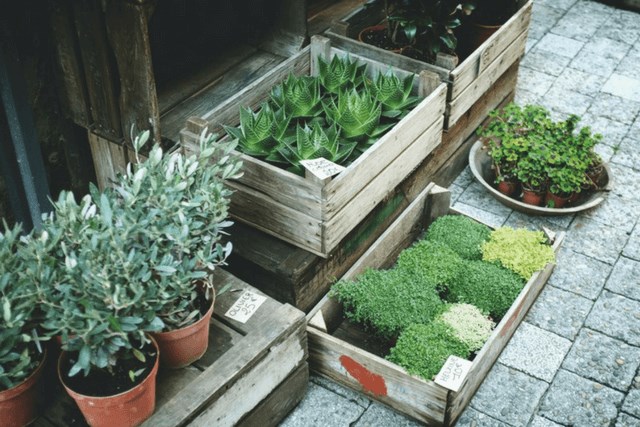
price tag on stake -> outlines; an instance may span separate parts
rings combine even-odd
[[[250,291],[246,290],[228,310],[225,314],[225,316],[242,323],[246,323],[255,313],[262,304],[266,301],[266,297],[257,294]]]
[[[321,157],[316,159],[308,160],[301,160],[300,162],[306,170],[321,180],[324,180],[338,174],[346,168]]]
[[[456,356],[450,356],[436,377],[434,382],[452,391],[457,392],[459,391],[472,365],[472,362]]]

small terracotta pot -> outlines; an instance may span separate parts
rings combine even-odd
[[[93,427],[133,427],[139,425],[152,415],[155,409],[156,381],[159,363],[159,355],[157,355],[153,368],[146,378],[139,384],[132,388],[116,395],[99,397],[93,396],[88,396],[75,392],[66,385],[61,374],[61,366],[68,356],[67,352],[63,351],[58,360],[57,370],[60,381],[69,395],[74,399],[88,424]],[[152,337],[150,338],[157,352],[159,352],[158,345]]]
[[[553,208],[561,208],[565,206],[568,202],[569,200],[569,196],[564,197],[553,193],[549,191],[548,190],[546,195],[545,202],[545,206],[549,206],[549,202],[553,202]]]
[[[523,189],[522,202],[528,204],[536,206],[541,206],[544,201],[544,193],[535,191],[528,189]]]
[[[158,343],[160,350],[162,366],[172,369],[177,369],[189,365],[202,357],[208,348],[209,332],[210,320],[213,313],[215,298],[215,293],[214,291],[209,309],[198,321],[186,327],[171,331],[151,333]]]
[[[366,43],[364,40],[364,35],[368,33],[372,33],[376,32],[387,31],[387,27],[386,25],[378,24],[380,25],[376,25],[364,28],[358,35],[358,40],[361,42]],[[399,53],[401,54],[403,50],[403,48],[396,48],[392,49],[384,49],[395,53]]]
[[[497,190],[506,195],[511,197],[512,196],[517,193],[518,187],[518,183],[516,182],[502,180],[504,181],[500,181],[497,185]]]
[[[2,427],[23,427],[35,420],[38,416],[37,406],[39,387],[39,381],[42,375],[43,369],[46,363],[47,352],[45,351],[42,360],[32,374],[19,384],[7,390],[0,392],[0,418]]]

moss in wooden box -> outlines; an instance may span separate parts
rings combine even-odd
[[[426,238],[430,241],[444,243],[464,259],[482,259],[481,245],[488,239],[491,232],[490,228],[483,224],[470,220],[466,217],[459,215],[447,215],[439,218],[430,225]]]

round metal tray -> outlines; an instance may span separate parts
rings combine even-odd
[[[494,180],[495,174],[491,167],[492,161],[481,141],[476,141],[469,154],[469,163],[471,171],[477,181],[483,185],[492,196],[505,205],[515,210],[529,214],[536,215],[552,216],[561,215],[567,215],[585,211],[594,207],[603,202],[605,193],[611,190],[612,186],[611,171],[605,162],[605,172],[599,184],[601,189],[585,197],[577,202],[578,203],[566,208],[557,208],[541,207],[527,204],[507,196],[501,193],[490,184]]]

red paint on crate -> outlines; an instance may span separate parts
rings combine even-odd
[[[342,365],[352,377],[360,383],[364,390],[378,396],[387,396],[387,390],[384,378],[381,376],[373,373],[350,357],[343,355],[339,359]]]

